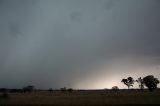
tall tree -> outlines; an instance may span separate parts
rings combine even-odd
[[[156,89],[158,84],[160,83],[160,81],[152,75],[149,75],[143,78],[143,79],[145,86],[150,90],[148,91],[152,91]]]

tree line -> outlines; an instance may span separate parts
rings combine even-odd
[[[120,81],[125,84],[128,88],[128,90],[131,86],[132,88],[136,81],[139,85],[139,87],[143,92],[144,87],[146,86],[149,90],[150,91],[152,92],[153,91],[158,88],[157,87],[157,86],[160,82],[158,79],[159,78],[155,78],[153,75],[149,75],[143,78],[140,77],[136,80],[135,80],[131,77],[125,78]]]
[[[17,92],[21,93],[25,92],[23,93],[27,92],[31,92],[36,89],[35,88],[33,85],[29,85],[25,87],[24,87],[21,89],[10,89],[4,88],[0,88],[0,92],[8,92],[12,93]]]
[[[157,77],[156,79],[153,75],[149,75],[143,78],[140,77],[136,80],[135,81],[132,77],[124,78],[120,81],[129,88],[128,89],[131,87],[133,87],[135,83],[138,83],[140,90],[141,88],[142,92],[145,87],[146,86],[149,90],[150,91],[154,91],[157,87],[157,86],[160,82]],[[19,92],[23,93],[28,92],[37,91],[33,85],[29,85],[25,87],[24,87],[21,89],[12,89],[0,88],[0,92],[11,92],[9,93]],[[64,88],[60,88],[59,90],[64,92],[65,91],[72,92],[73,90],[72,88],[68,88],[68,90],[65,86]],[[118,86],[114,86],[113,85],[112,90],[116,90],[119,89]],[[52,92],[55,91],[51,88],[47,90],[50,92]]]

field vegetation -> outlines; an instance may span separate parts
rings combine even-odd
[[[37,91],[21,93],[7,93],[7,96],[3,97],[4,95],[2,92],[0,95],[1,95],[0,100],[0,106],[5,105],[5,106],[10,105],[18,105],[16,106],[25,105],[51,105],[55,106],[58,105],[62,105],[66,106],[66,105],[70,106],[74,105],[89,106],[96,106],[102,105],[100,106],[111,105],[124,105],[143,104],[160,104],[160,89],[155,90],[154,92],[150,92],[147,90],[142,91],[140,90],[135,89],[132,89],[128,90],[74,90],[71,92],[68,91],[54,90],[52,92],[48,91]]]

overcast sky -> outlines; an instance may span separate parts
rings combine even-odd
[[[21,88],[27,85],[33,85],[37,88],[51,88],[70,87],[80,89],[110,88],[115,85],[119,86],[121,88],[127,88],[121,83],[121,79],[130,76],[135,78],[139,77],[143,77],[151,74],[160,79],[160,0],[0,0],[0,87],[15,88]]]

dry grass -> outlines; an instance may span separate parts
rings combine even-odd
[[[74,91],[70,93],[68,92],[54,91],[51,93],[47,91],[41,91],[30,93],[11,93],[7,94],[10,96],[7,98],[0,98],[0,106],[3,105],[22,105],[20,104],[27,105],[71,105],[111,105],[130,104],[160,104],[160,90],[158,90],[154,92],[145,91],[143,92],[134,90],[132,91],[102,91],[104,90],[98,91],[91,91],[87,90],[89,91]]]

